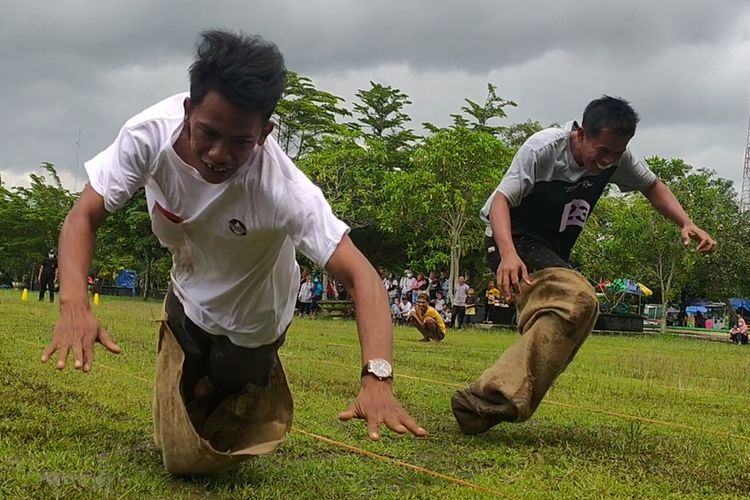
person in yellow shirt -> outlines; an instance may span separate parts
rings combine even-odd
[[[444,339],[446,330],[446,326],[440,314],[433,307],[429,306],[429,295],[423,292],[418,294],[417,298],[416,307],[410,314],[410,320],[423,336],[420,342],[429,342],[430,340],[439,341]]]
[[[499,290],[495,285],[495,281],[489,281],[487,287],[485,295],[486,301],[485,300],[484,322],[487,323],[493,322],[491,320],[494,316],[493,311],[494,313],[495,308],[500,301],[501,297],[501,294]]]

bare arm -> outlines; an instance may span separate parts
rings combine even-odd
[[[354,245],[347,234],[341,241],[326,265],[326,269],[330,272],[350,290],[356,307],[357,325],[363,363],[371,359],[380,358],[392,362],[392,328],[387,294],[376,271]],[[382,422],[396,432],[403,433],[408,430],[419,436],[426,436],[426,431],[417,425],[398,403],[392,393],[392,379],[380,380],[372,376],[364,376],[362,380],[360,394],[348,409],[340,414],[339,418],[346,420],[356,417],[366,419],[369,433],[372,439],[379,439],[379,427]]]
[[[678,226],[681,230],[682,244],[687,247],[692,239],[698,242],[697,250],[700,252],[710,252],[714,250],[716,246],[716,241],[712,239],[708,233],[697,226],[690,218],[672,192],[661,180],[657,179],[656,181],[642,191],[644,195],[658,212]]]
[[[497,191],[491,204],[489,218],[494,240],[497,245],[501,260],[499,269],[495,270],[498,284],[505,297],[510,298],[512,289],[520,294],[520,281],[530,284],[527,268],[518,255],[512,239],[510,212],[510,207],[507,198],[501,193]]]
[[[62,228],[59,241],[59,273],[60,285],[61,309],[67,307],[88,307],[87,279],[94,243],[96,232],[110,214],[105,210],[103,198],[87,184],[79,198],[67,216]]]
[[[67,216],[62,228],[59,241],[60,316],[54,330],[52,342],[42,355],[42,362],[47,362],[53,353],[59,350],[57,368],[61,369],[65,367],[69,352],[73,351],[76,368],[88,371],[93,361],[93,350],[95,341],[99,341],[112,352],[119,352],[120,348],[100,326],[93,315],[88,299],[87,286],[87,274],[90,263],[96,231],[108,216],[102,197],[93,190],[90,186],[86,185],[81,195]]]
[[[498,246],[498,250],[502,258],[508,255],[516,254],[516,250],[512,239],[510,213],[510,207],[507,198],[501,193],[497,191],[491,205],[489,218],[494,240]]]
[[[350,291],[356,307],[357,324],[363,362],[375,358],[382,358],[392,362],[392,330],[389,312],[387,294],[376,272],[365,258],[354,245],[347,234],[342,240],[326,265],[326,269]]]

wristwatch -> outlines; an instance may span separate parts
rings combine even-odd
[[[367,361],[364,365],[361,372],[361,377],[371,374],[380,380],[391,379],[393,378],[393,371],[389,362],[381,358],[377,358]]]

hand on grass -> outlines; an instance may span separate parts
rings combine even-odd
[[[362,380],[362,386],[357,397],[344,412],[339,413],[338,419],[345,421],[357,418],[366,420],[369,437],[373,440],[379,440],[380,425],[384,424],[393,431],[401,435],[408,431],[419,437],[427,437],[427,431],[418,425],[401,406],[393,395],[391,380],[379,380],[367,374]]]
[[[61,307],[61,315],[54,328],[52,340],[50,344],[44,351],[41,358],[42,363],[46,363],[54,353],[58,351],[56,367],[61,370],[65,368],[69,354],[72,350],[75,368],[88,372],[94,360],[94,343],[98,342],[105,346],[110,352],[119,353],[121,349],[99,323],[89,308],[85,306],[78,307]]]

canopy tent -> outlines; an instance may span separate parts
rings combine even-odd
[[[130,289],[133,296],[135,296],[135,292],[137,279],[137,272],[130,270],[121,270],[115,278],[115,283],[117,287],[123,288]]]
[[[685,310],[687,314],[694,314],[699,313],[704,314],[708,312],[708,309],[704,306],[687,306]]]
[[[743,312],[746,314],[750,313],[750,300],[743,298],[729,298],[729,302],[733,309],[738,313]]]
[[[604,284],[603,289],[611,293],[625,293],[635,295],[648,297],[654,294],[651,289],[640,283],[623,278],[621,278],[605,284],[603,282],[599,284],[599,288]]]

